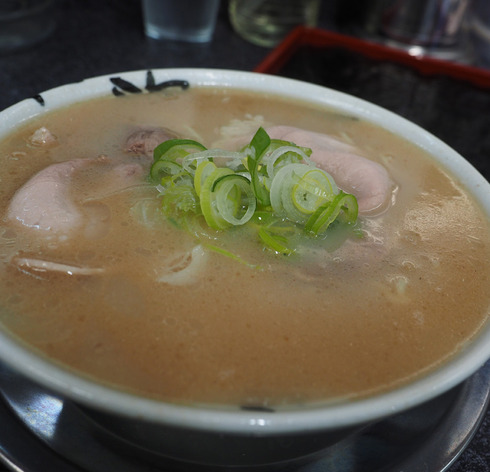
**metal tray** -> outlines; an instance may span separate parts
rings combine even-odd
[[[97,424],[76,404],[35,384],[0,363],[0,423],[0,461],[16,472],[105,472],[109,471],[134,472],[212,471],[206,467],[193,466],[142,453],[139,448],[121,439]],[[478,428],[490,401],[490,362],[465,382],[441,396],[425,404],[374,424],[326,449],[311,462],[298,468],[282,464],[259,470],[289,472],[440,472],[446,469],[461,453]]]

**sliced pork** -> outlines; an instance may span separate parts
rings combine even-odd
[[[331,174],[339,187],[345,191],[356,196],[359,206],[359,212],[363,214],[374,214],[382,211],[390,204],[394,185],[385,168],[379,164],[360,155],[360,151],[356,148],[333,137],[323,134],[288,126],[274,126],[266,129],[271,138],[289,141],[304,147],[312,148],[311,160],[320,168]]]
[[[91,235],[99,235],[105,233],[104,227],[110,218],[110,212],[104,208],[102,203],[93,203],[96,199],[139,183],[143,182],[144,169],[138,164],[115,162],[106,157],[92,159],[77,159],[51,165],[37,173],[22,187],[15,194],[9,206],[7,214],[7,220],[14,221],[49,237],[55,236],[62,238],[75,231],[86,229]],[[76,185],[81,172],[90,172],[95,166],[103,170],[102,175],[88,197],[84,195]]]
[[[70,187],[74,174],[82,168],[93,164],[93,160],[83,159],[77,159],[70,161],[54,164],[40,171],[16,192],[9,206],[7,218],[19,222],[24,226],[42,231],[53,231],[61,233],[65,233],[80,227],[82,220],[82,213],[70,196]]]
[[[151,128],[145,128],[139,129],[130,134],[126,140],[124,148],[126,152],[133,153],[137,155],[144,156],[151,158],[153,157],[153,149],[161,143],[170,139],[177,138],[177,135],[172,131],[163,127],[154,128],[150,127]]]

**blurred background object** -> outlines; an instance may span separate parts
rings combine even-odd
[[[378,17],[378,26],[383,34],[392,39],[405,43],[429,48],[450,47],[454,46],[460,41],[461,33],[461,27],[470,0],[383,0]]]
[[[475,65],[481,67],[490,68],[490,0],[474,0],[470,8],[468,22],[470,30],[470,34],[475,54]]]
[[[229,0],[229,12],[230,20],[236,32],[245,39],[257,45],[271,47],[277,45],[295,26],[304,25],[312,27],[317,25],[320,4],[320,0]]]
[[[211,40],[215,27],[220,0],[142,0],[143,13],[145,32],[148,37],[159,40],[165,39],[192,42],[208,42]]]
[[[54,31],[56,23],[55,14],[55,0],[0,0],[0,53],[9,52],[28,47],[46,38]]]
[[[467,27],[467,18],[471,0],[374,0],[367,2],[360,0],[349,0],[345,2],[338,2],[339,21],[358,26],[355,34],[382,42],[388,45],[404,49],[412,55],[428,55],[447,60],[455,60],[468,63],[473,61],[472,50],[468,40]]]

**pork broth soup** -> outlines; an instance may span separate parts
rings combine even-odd
[[[1,201],[1,321],[3,328],[40,353],[82,375],[123,390],[172,402],[277,406],[364,396],[394,388],[445,362],[478,333],[489,314],[490,231],[487,217],[459,183],[418,147],[368,122],[311,104],[242,91],[194,88],[157,93],[96,99],[51,112],[22,126],[0,143],[2,172]],[[316,239],[306,235],[288,256],[267,246],[247,224],[219,231],[197,221],[187,226],[161,213],[162,194],[148,179],[154,146],[168,139],[187,137],[208,147],[236,151],[249,141],[260,126],[272,136],[312,149],[311,160],[319,167],[326,167],[342,190],[355,195],[360,208],[357,223],[345,230],[340,223]]]

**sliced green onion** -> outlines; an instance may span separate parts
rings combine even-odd
[[[271,142],[270,138],[263,128],[259,128],[248,147],[248,149],[253,152],[247,158],[248,169],[251,177],[252,186],[258,202],[263,205],[270,205],[270,197],[269,193],[265,187],[261,178],[264,175],[260,173],[261,167],[260,162],[263,155],[269,146]]]
[[[197,196],[193,186],[189,184],[179,184],[175,185],[171,185],[165,188],[163,194],[164,198],[162,200],[162,210],[165,215],[170,216],[174,216],[179,214],[182,212],[191,212],[196,213],[199,205]]]
[[[313,213],[317,208],[333,198],[338,192],[338,188],[330,175],[323,171],[318,169],[313,169],[306,172],[293,187],[291,196],[294,206],[302,213],[306,215]]]
[[[182,171],[175,174],[168,175],[161,178],[159,188],[160,193],[164,193],[169,187],[177,185],[192,185],[192,177],[186,171]]]
[[[233,162],[237,160],[241,160],[240,161],[246,157],[245,153],[238,151],[231,151],[223,149],[216,148],[208,149],[194,153],[196,158],[205,158],[209,160],[220,159]]]
[[[233,174],[223,176],[217,179],[213,185],[212,191],[215,196],[217,209],[222,217],[229,223],[236,226],[246,224],[252,217],[256,208],[256,199],[249,180],[241,175]]]
[[[208,149],[203,151],[197,152],[189,155],[184,158],[182,163],[184,168],[188,171],[193,174],[198,165],[203,162],[210,161],[215,163],[221,161],[228,167],[235,171],[240,167],[244,168],[243,163],[246,159],[246,154],[238,151],[230,151],[222,149]]]
[[[288,241],[286,237],[270,231],[266,228],[260,228],[258,233],[259,237],[265,245],[277,253],[286,255],[290,255],[294,253],[294,249],[290,248],[287,244]]]
[[[340,222],[351,225],[355,224],[357,220],[358,216],[358,203],[356,197],[353,195],[342,192],[343,195],[338,204],[341,208],[341,212],[339,216]]]
[[[200,195],[201,191],[202,185],[206,179],[217,167],[213,162],[209,161],[202,161],[197,167],[194,176],[194,183],[195,189],[197,194]]]
[[[189,154],[194,152],[206,150],[206,147],[196,141],[188,139],[172,139],[163,142],[156,147],[153,153],[154,161],[164,158],[174,161],[183,158]]]
[[[320,206],[308,220],[305,225],[305,231],[316,235],[324,233],[333,222],[341,215],[339,219],[348,224],[352,224],[356,221],[358,214],[358,206],[357,201],[353,195],[345,193],[341,191],[332,201],[321,206]]]
[[[160,182],[163,177],[170,175],[174,175],[182,171],[182,166],[178,163],[174,161],[167,159],[161,159],[154,162],[150,170],[150,179],[154,182]]]
[[[330,175],[323,170],[314,168],[303,164],[296,163],[286,165],[279,170],[273,179],[270,192],[270,198],[272,207],[274,212],[291,220],[297,223],[303,224],[318,207],[324,203],[333,199],[338,189]]]
[[[211,228],[218,229],[226,229],[232,225],[224,219],[220,214],[217,208],[215,196],[212,190],[215,181],[220,177],[233,174],[233,171],[227,168],[216,168],[204,181],[199,195],[200,199],[200,204],[203,215],[207,223]]]
[[[277,171],[285,165],[293,163],[299,163],[304,160],[305,161],[309,161],[307,154],[301,149],[288,143],[288,144],[275,149],[275,150],[263,160],[267,162],[267,173],[270,179],[272,179]]]
[[[179,227],[186,229],[198,239],[217,240],[217,233],[228,228],[246,225],[249,230],[254,231],[265,247],[279,254],[293,255],[306,233],[315,236],[323,235],[335,220],[350,226],[356,222],[358,214],[357,201],[354,196],[340,191],[331,176],[310,161],[311,149],[301,147],[287,141],[271,139],[264,129],[259,128],[248,146],[237,152],[217,149],[207,149],[195,140],[177,139],[166,141],[155,148],[153,165],[150,170],[150,177],[163,197],[161,208],[167,219]],[[214,251],[235,259],[240,257],[227,250],[212,246]]]
[[[230,251],[214,245],[208,244],[203,244],[207,249],[234,260],[247,266],[254,269],[262,270],[261,266],[249,263],[238,255]]]

